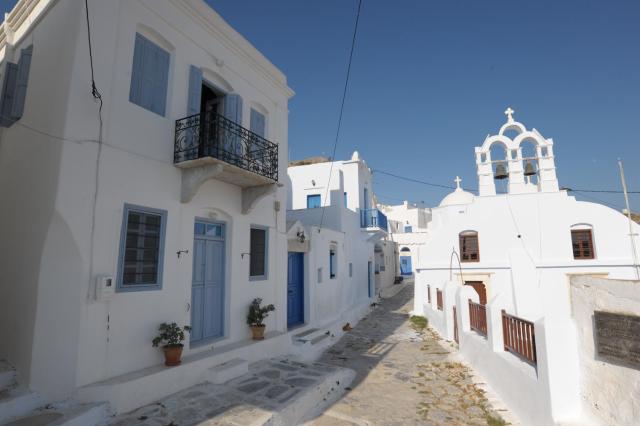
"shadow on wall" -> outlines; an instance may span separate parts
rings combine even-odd
[[[31,376],[31,384],[34,389],[53,397],[75,390],[78,353],[78,342],[82,303],[88,293],[87,281],[82,269],[86,264],[67,223],[56,210],[53,216],[45,242],[40,267],[36,315],[37,319],[34,331]]]

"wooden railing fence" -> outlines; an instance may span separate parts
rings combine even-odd
[[[487,337],[487,327],[486,310],[486,306],[469,300],[469,308],[470,328],[483,336]]]
[[[532,364],[537,365],[536,345],[535,340],[534,323],[509,314],[502,310],[502,320],[504,344],[504,349]]]

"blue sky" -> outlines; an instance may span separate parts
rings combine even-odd
[[[640,133],[640,1],[544,0],[530,1],[364,0],[351,78],[336,158],[344,159],[357,149],[372,168],[436,183],[453,185],[454,176],[461,175],[464,187],[477,187],[474,152],[488,133],[495,133],[506,119],[503,112],[508,105],[514,107],[516,119],[554,139],[557,171],[561,186],[588,189],[620,189],[616,158],[624,159],[629,189],[640,191]],[[295,159],[332,152],[357,0],[207,0],[216,10],[287,75],[290,86],[297,92],[290,102],[289,131],[290,157]],[[407,199],[436,205],[448,191],[375,174],[375,191],[385,203]],[[586,194],[621,208],[624,203],[621,195]],[[640,209],[640,195],[631,195],[632,208]],[[14,1],[0,1],[6,10]]]

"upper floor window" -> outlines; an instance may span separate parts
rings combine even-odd
[[[131,80],[129,99],[132,103],[136,104],[148,110],[163,116],[165,116],[170,56],[168,52],[139,33],[136,33]]]
[[[592,233],[591,229],[571,229],[572,247],[574,259],[594,259],[595,255],[594,254],[593,240]]]
[[[120,291],[131,291],[161,288],[164,244],[167,211],[129,205],[125,205],[121,235],[117,288]]]
[[[479,250],[478,233],[474,231],[466,231],[459,234],[459,242],[461,257],[461,262],[479,262],[480,259]]]
[[[250,278],[254,280],[263,279],[267,279],[267,230],[263,228],[255,227],[250,228]]]
[[[265,126],[266,122],[265,117],[263,114],[252,108],[251,107],[250,116],[250,130],[254,133],[264,138],[266,133],[265,132]]]
[[[307,195],[307,208],[317,208],[321,207],[321,195],[319,194],[314,194],[312,195]]]
[[[412,226],[410,225],[405,225],[404,228],[404,232],[407,233],[412,233]]]
[[[5,127],[9,127],[16,121],[22,117],[25,101],[33,49],[33,45],[21,50],[20,57],[17,64],[6,62],[4,79],[2,85],[2,94],[0,98],[0,126]]]

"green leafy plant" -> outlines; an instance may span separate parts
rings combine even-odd
[[[161,344],[165,347],[178,346],[182,346],[182,342],[185,338],[185,331],[190,332],[192,327],[188,326],[183,326],[182,328],[177,325],[174,321],[173,323],[162,323],[159,327],[159,335],[154,338],[152,342],[153,347],[157,347]]]
[[[252,302],[249,308],[249,312],[247,318],[247,323],[251,326],[264,326],[263,322],[270,312],[275,311],[275,307],[272,303],[266,306],[261,306],[262,300],[261,298],[255,298]]]

